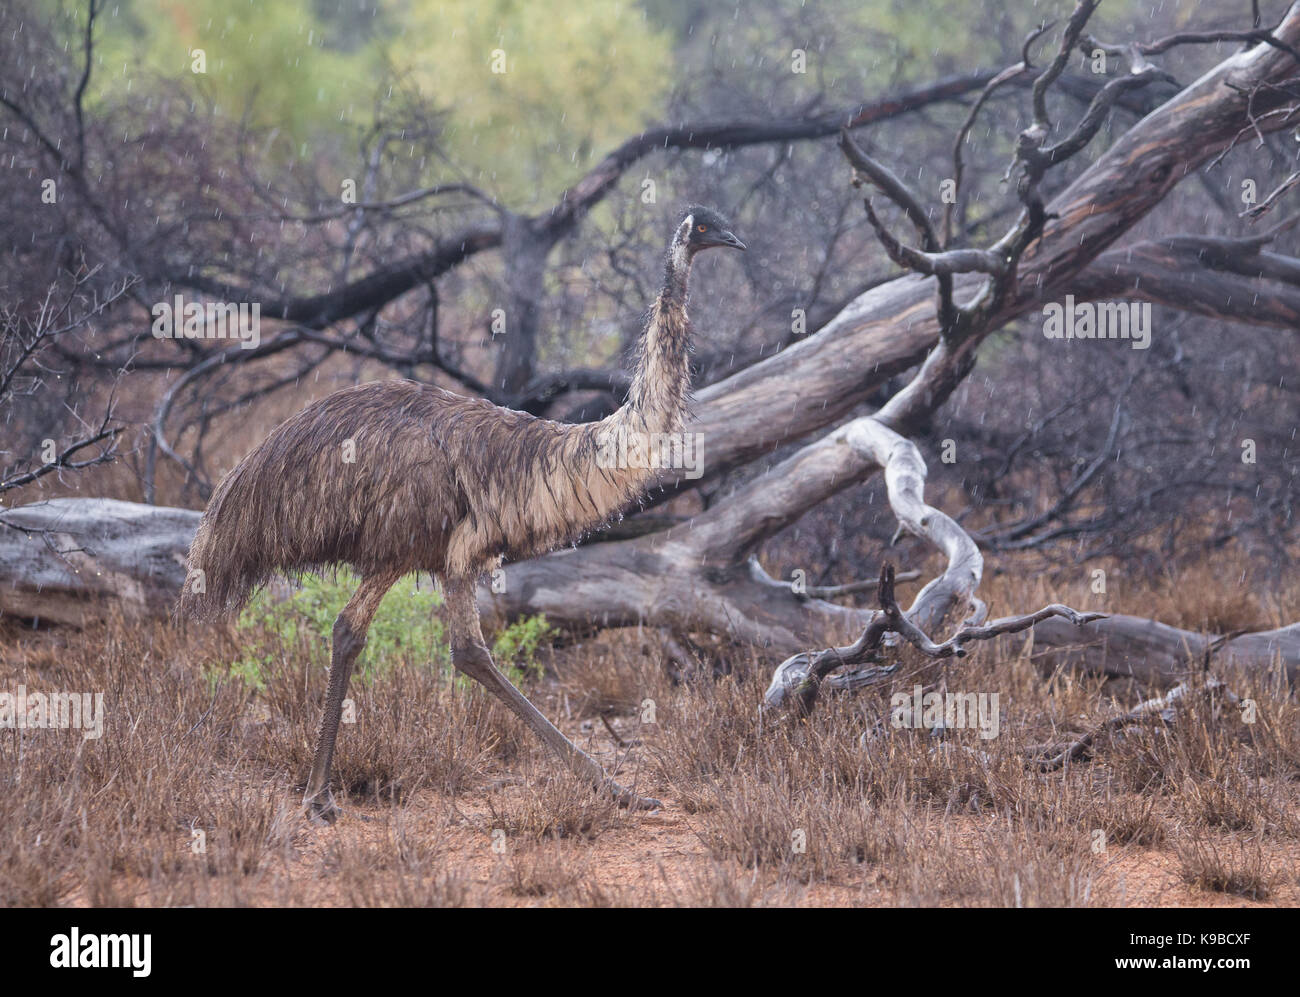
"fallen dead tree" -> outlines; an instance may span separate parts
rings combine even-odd
[[[864,206],[882,244],[900,265],[915,272],[863,295],[823,332],[703,392],[698,429],[709,433],[711,451],[725,465],[745,451],[734,439],[768,440],[793,418],[814,419],[844,397],[823,387],[814,371],[850,366],[869,382],[886,359],[869,350],[852,355],[862,330],[876,328],[865,343],[933,343],[916,377],[873,415],[853,420],[814,440],[681,525],[643,537],[568,550],[506,568],[504,589],[484,596],[503,617],[542,611],[563,625],[648,625],[722,633],[789,655],[835,635],[860,634],[872,613],[799,597],[760,568],[752,556],[764,541],[799,520],[810,508],[883,470],[898,520],[949,556],[947,571],[923,590],[908,615],[927,632],[973,611],[982,564],[976,544],[953,521],[920,499],[925,467],[906,435],[938,409],[970,370],[981,342],[1009,320],[1079,287],[1103,286],[1108,294],[1140,283],[1142,297],[1161,293],[1141,281],[1144,261],[1165,258],[1143,251],[1120,265],[1125,250],[1105,251],[1186,176],[1245,136],[1295,123],[1300,107],[1291,79],[1300,71],[1293,48],[1300,43],[1300,7],[1294,5],[1272,35],[1276,41],[1234,55],[1148,115],[1048,203],[1038,193],[1043,176],[1088,145],[1119,95],[1164,77],[1143,57],[1106,85],[1077,124],[1053,144],[1044,96],[1078,44],[1095,3],[1078,4],[1054,58],[1033,82],[1034,120],[1019,142],[1013,170],[1022,212],[1003,238],[987,249],[946,249],[916,197],[887,169],[843,136],[842,145],[860,183],[896,205],[916,230],[915,247],[888,229],[869,196]],[[1168,685],[1181,677],[1184,647],[1195,655],[1204,637],[1121,617],[1080,626],[1058,618],[1034,627],[1035,647],[1086,645],[1080,661],[1091,667],[1143,675]],[[1228,645],[1235,659],[1296,668],[1294,635],[1287,630],[1238,638]],[[1237,290],[1258,301],[1293,283],[1273,276],[1300,271],[1268,259]],[[1204,293],[1217,295],[1247,275],[1217,268]],[[1285,322],[1286,308],[1262,310],[1269,322]],[[732,420],[746,428],[738,437],[723,430]],[[1217,254],[1202,255],[1202,267],[1218,267]],[[1199,299],[1198,307],[1240,309]]]
[[[36,503],[0,512],[0,615],[81,626],[116,607],[130,618],[169,616],[184,580],[184,559],[200,515],[197,511],[102,499],[66,499]],[[1292,684],[1300,680],[1300,624],[1230,637],[1197,633],[1139,617],[1117,615],[1076,622],[1065,616],[1049,615],[1027,627],[1035,656],[1047,667],[1070,667],[1095,674],[1132,677],[1151,687],[1167,687],[1183,680],[1190,661],[1201,661],[1208,646],[1220,642],[1215,659],[1224,665],[1250,671],[1279,669]],[[552,617],[561,622],[574,619],[559,609],[564,592],[538,579],[530,592],[515,592],[514,601],[558,606]],[[798,601],[787,584],[775,581],[751,565],[754,582],[775,599]],[[829,687],[851,688],[869,682],[870,670],[828,676]],[[834,607],[838,623],[868,627],[872,612]],[[484,609],[499,608],[509,593],[495,593],[485,584],[478,593]],[[586,547],[550,555],[561,560],[587,561]],[[616,564],[601,578],[616,582],[635,565]],[[604,619],[610,625],[634,625],[639,621],[618,611]],[[931,589],[927,602],[955,584],[951,581]],[[814,613],[821,600],[804,597],[802,601]],[[970,560],[959,558],[957,563],[971,565],[960,572],[975,572]],[[644,558],[662,557],[665,552],[644,551]],[[772,644],[772,648],[793,649],[797,644]],[[695,616],[682,610],[682,619],[694,622]],[[511,567],[512,573],[533,561]],[[605,543],[589,550],[609,549]]]
[[[940,340],[915,378],[874,416],[849,423],[843,440],[884,471],[890,504],[903,528],[930,541],[948,557],[948,569],[924,588],[906,614],[893,601],[892,569],[887,566],[879,587],[881,604],[853,644],[793,655],[777,668],[765,698],[769,707],[786,705],[808,713],[833,670],[881,661],[887,635],[895,633],[931,659],[963,654],[965,641],[989,638],[1043,624],[1042,640],[1065,639],[1081,644],[1072,660],[1108,674],[1127,674],[1158,685],[1186,672],[1188,662],[1222,648],[1230,638],[1191,635],[1152,621],[1123,618],[1107,627],[1100,614],[1084,615],[1060,605],[979,627],[986,610],[976,594],[983,565],[978,548],[953,519],[923,502],[924,465],[909,443],[890,430],[930,411],[972,367],[974,347],[996,326],[1000,303],[1022,295],[1016,272],[1053,215],[1038,196],[1038,185],[1046,171],[1085,146],[1103,115],[1106,96],[1113,88],[1141,86],[1158,71],[1134,50],[1129,53],[1131,73],[1105,88],[1073,133],[1054,145],[1045,144],[1050,127],[1042,94],[1077,43],[1096,3],[1082,2],[1075,8],[1056,59],[1034,85],[1034,124],[1023,132],[1008,176],[1019,174],[1018,194],[1024,208],[1015,226],[990,250],[945,250],[912,193],[884,166],[874,161],[845,134],[841,144],[855,168],[854,185],[870,185],[901,209],[915,229],[920,249],[908,246],[879,219],[869,196],[863,201],[868,219],[889,256],[901,266],[936,278]],[[1251,660],[1276,665],[1294,682],[1299,626],[1255,636],[1250,646],[1234,646],[1232,660],[1238,664]],[[875,666],[839,674],[830,681],[839,689],[853,689],[887,679],[893,666]],[[957,609],[970,613],[953,638],[936,645],[924,632]],[[960,273],[986,273],[980,290],[964,306],[954,299],[953,276]],[[1079,642],[1079,631],[1090,625],[1104,627],[1098,640]],[[1229,74],[1214,83],[1236,93],[1241,84]],[[1290,105],[1281,116],[1290,122],[1298,112]],[[1192,90],[1215,78],[1213,72]]]
[[[8,510],[0,515],[0,615],[80,626],[104,613],[114,605],[129,617],[161,617],[170,613],[185,578],[185,555],[201,515],[196,511],[98,499],[57,499]]]
[[[1271,44],[1229,58],[1132,129],[1049,205],[1038,194],[1043,175],[1087,146],[1119,94],[1163,77],[1146,59],[1133,54],[1129,73],[1108,83],[1073,130],[1053,144],[1044,95],[1078,43],[1095,4],[1084,2],[1073,13],[1055,59],[1034,81],[1034,123],[1021,135],[1012,169],[1023,211],[1004,237],[986,250],[945,248],[916,198],[891,172],[843,136],[842,145],[860,182],[894,203],[916,230],[916,248],[889,230],[867,197],[863,206],[883,246],[895,262],[929,279],[923,286],[934,303],[910,299],[905,326],[932,323],[936,342],[915,378],[874,415],[852,421],[799,451],[681,527],[638,540],[560,553],[508,569],[506,590],[491,597],[498,610],[509,616],[533,610],[573,620],[585,613],[606,625],[646,622],[688,630],[730,631],[739,638],[782,651],[813,645],[813,630],[840,632],[849,625],[862,635],[849,648],[870,644],[875,614],[792,597],[787,586],[767,576],[751,556],[758,545],[826,498],[883,470],[892,508],[905,529],[930,541],[949,558],[946,571],[923,589],[905,618],[930,633],[955,615],[981,616],[977,591],[983,564],[977,546],[952,519],[922,501],[925,465],[903,434],[937,409],[971,368],[980,343],[1009,319],[1059,293],[1100,280],[1089,271],[1097,254],[1155,205],[1191,169],[1237,142],[1242,134],[1295,122],[1296,94],[1288,85],[1298,66],[1293,46],[1300,41],[1300,11],[1293,5]],[[1033,628],[1035,646],[1069,648],[1076,664],[1109,674],[1132,675],[1157,686],[1176,683],[1216,636],[1197,635],[1133,617],[1085,621],[1066,614],[1041,621]],[[1224,658],[1238,665],[1282,669],[1293,682],[1300,659],[1295,628],[1222,640]],[[897,296],[922,287],[905,279],[860,298],[851,314],[859,325],[868,318],[875,297],[890,324],[898,325]],[[798,651],[779,668],[774,688],[798,687],[821,652]],[[1211,291],[1231,280],[1215,252],[1200,254],[1216,272]],[[1259,278],[1283,272],[1271,259],[1248,271]],[[1133,279],[1142,256],[1109,266]],[[826,679],[847,688],[864,678],[851,673]],[[1285,321],[1285,306],[1265,311],[1272,321]],[[1101,280],[1113,292],[1121,283]]]
[[[1033,649],[1043,668],[1065,667],[1113,677],[1131,677],[1146,686],[1162,689],[1188,673],[1189,663],[1203,662],[1209,652],[1222,671],[1273,669],[1289,684],[1300,682],[1300,624],[1229,636],[1191,632],[1148,619],[1126,615],[1114,615],[1077,627],[1062,620],[1047,620],[1033,629]]]

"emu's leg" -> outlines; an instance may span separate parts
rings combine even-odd
[[[640,797],[608,777],[600,765],[556,728],[495,666],[482,636],[473,580],[443,578],[447,604],[453,663],[458,670],[470,676],[503,701],[580,777],[593,784],[597,789],[610,792],[621,805],[651,810],[662,806],[658,800]]]
[[[385,574],[364,579],[333,625],[330,673],[326,700],[317,736],[313,763],[304,798],[304,806],[309,817],[332,823],[339,815],[329,786],[330,770],[344,700],[351,672],[357,657],[364,646],[369,625],[382,598],[399,576]]]

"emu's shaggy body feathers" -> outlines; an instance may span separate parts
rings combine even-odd
[[[347,564],[361,574],[419,571],[473,577],[501,557],[524,558],[573,540],[612,517],[639,494],[645,471],[598,466],[597,435],[621,415],[590,425],[564,425],[407,380],[385,380],[337,391],[285,421],[218,484],[200,524],[189,556],[189,571],[203,571],[201,587],[187,583],[181,612],[203,619],[238,611],[255,588],[276,574]]]

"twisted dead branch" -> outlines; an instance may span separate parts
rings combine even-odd
[[[901,610],[894,597],[894,568],[888,561],[883,568],[879,585],[880,609],[859,638],[852,645],[827,649],[816,653],[803,652],[788,659],[779,666],[765,694],[765,706],[769,708],[793,706],[801,716],[809,714],[815,705],[822,685],[831,671],[844,666],[880,661],[890,635],[900,636],[924,655],[935,660],[966,657],[968,642],[989,640],[1003,634],[1021,632],[1050,617],[1063,617],[1077,626],[1105,617],[1099,613],[1082,613],[1061,604],[1050,604],[1031,614],[1001,619],[985,625],[966,621],[952,637],[937,644]],[[896,666],[889,665],[855,673],[834,684],[841,690],[855,689],[881,681],[896,671]]]
[[[1037,759],[1037,764],[1041,771],[1055,771],[1073,762],[1091,759],[1094,749],[1103,738],[1113,738],[1135,728],[1154,725],[1168,727],[1176,723],[1179,712],[1195,701],[1205,705],[1209,716],[1217,719],[1225,705],[1234,706],[1240,703],[1240,698],[1217,679],[1208,676],[1203,682],[1182,682],[1161,696],[1146,700],[1123,715],[1109,719],[1078,738],[1060,747],[1056,752]]]

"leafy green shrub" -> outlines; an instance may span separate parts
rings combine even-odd
[[[261,675],[280,651],[296,648],[305,640],[316,652],[329,646],[334,620],[347,603],[359,582],[355,575],[343,568],[336,576],[307,574],[289,598],[278,599],[266,590],[260,591],[242,612],[236,627],[249,635],[248,656],[231,666],[231,672],[260,687]],[[369,628],[366,644],[357,661],[357,676],[364,681],[402,662],[425,662],[446,668],[451,661],[443,624],[434,612],[443,600],[426,580],[417,585],[417,575],[401,578],[386,594]]]
[[[229,674],[262,689],[266,672],[277,657],[304,646],[308,653],[319,654],[329,646],[334,621],[355,590],[358,580],[352,572],[342,568],[336,575],[306,575],[289,598],[277,598],[264,589],[257,594],[241,614],[236,627],[246,635],[246,655],[229,666]],[[444,625],[435,612],[442,604],[442,597],[425,576],[409,575],[400,580],[384,597],[369,628],[365,646],[356,663],[356,677],[365,682],[399,664],[427,664],[451,674],[450,646]],[[491,649],[499,667],[517,685],[527,674],[540,675],[536,653],[553,630],[542,615],[532,616],[510,624],[497,634]]]
[[[530,673],[536,678],[541,678],[542,664],[536,660],[538,651],[553,631],[543,615],[539,614],[514,622],[498,632],[492,646],[492,655],[498,666],[517,685],[518,679]]]

